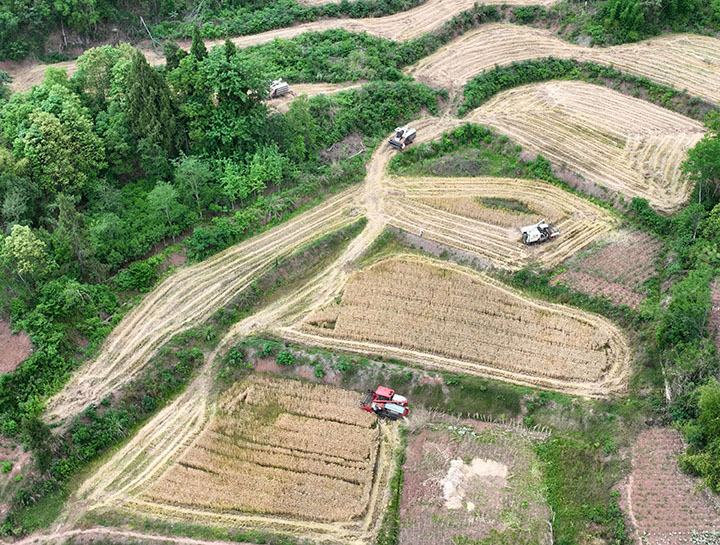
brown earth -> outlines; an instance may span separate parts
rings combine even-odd
[[[630,476],[627,491],[630,518],[642,540],[643,545],[678,545],[700,542],[691,540],[691,532],[710,532],[720,530],[720,510],[716,502],[710,500],[707,491],[698,490],[700,481],[683,473],[678,465],[678,457],[684,449],[680,434],[671,428],[655,428],[641,432],[632,450],[632,472]],[[716,543],[712,540],[701,543]]]
[[[0,319],[0,374],[11,372],[21,364],[32,352],[32,344],[29,336],[25,333],[13,334],[9,322],[4,319]]]

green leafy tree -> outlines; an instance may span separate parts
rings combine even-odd
[[[192,33],[192,41],[190,50],[190,54],[198,61],[202,61],[208,57],[208,52],[204,42],[202,38],[200,28],[199,26],[195,26]]]
[[[166,71],[172,71],[179,67],[181,60],[189,54],[182,49],[172,40],[168,40],[163,45],[163,54],[166,60]]]
[[[71,262],[77,264],[80,274],[83,278],[91,278],[95,280],[100,280],[105,276],[106,270],[99,264],[95,258],[92,245],[87,233],[86,220],[83,214],[77,211],[73,202],[61,193],[57,198],[58,212],[58,221],[54,236],[69,248],[72,258]]]
[[[196,207],[199,215],[202,219],[202,195],[207,193],[209,184],[212,179],[214,174],[209,162],[194,156],[183,156],[175,163],[175,181],[183,192],[189,194],[194,198]]]
[[[705,485],[715,492],[720,492],[720,384],[715,378],[711,378],[706,384],[697,389],[696,393],[698,414],[696,419],[685,427],[685,432],[691,444],[689,451],[681,459],[681,464],[687,469],[703,477]]]
[[[90,98],[94,106],[99,110],[103,108],[106,100],[112,95],[113,85],[119,83],[115,80],[122,80],[124,73],[131,63],[134,50],[131,45],[123,43],[115,47],[107,46],[92,48],[84,52],[77,60],[78,70],[72,80],[84,94]]]
[[[714,200],[720,187],[720,114],[713,111],[706,124],[709,131],[695,147],[689,150],[688,157],[682,166],[683,171],[690,175],[698,184],[698,197],[701,202],[705,198],[710,198]]]
[[[2,251],[3,258],[11,264],[23,282],[26,282],[26,277],[34,279],[40,279],[48,269],[50,264],[46,250],[46,244],[35,235],[29,227],[17,224],[12,227],[10,234],[3,240]]]
[[[174,186],[167,182],[159,182],[148,195],[148,200],[152,208],[160,212],[164,217],[168,225],[173,228],[179,205],[178,200],[178,193]],[[174,232],[173,239],[174,241]]]
[[[125,103],[130,128],[138,139],[147,139],[150,143],[159,145],[169,156],[173,156],[183,138],[182,131],[178,121],[177,109],[173,103],[169,87],[161,75],[149,65],[142,53],[135,51],[130,72],[128,76]]]

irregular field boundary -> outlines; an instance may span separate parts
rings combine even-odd
[[[282,338],[301,344],[329,349],[336,349],[353,353],[398,359],[416,365],[437,370],[471,374],[521,385],[556,391],[591,398],[604,398],[612,394],[624,391],[627,386],[632,355],[624,333],[606,319],[596,315],[558,304],[535,301],[509,288],[500,282],[485,275],[458,265],[410,254],[399,254],[387,259],[401,259],[429,264],[435,267],[470,276],[474,279],[479,279],[513,297],[522,299],[525,303],[542,310],[551,309],[559,313],[571,316],[587,322],[603,322],[605,327],[611,326],[625,343],[625,358],[616,361],[614,366],[606,374],[616,377],[601,383],[574,381],[539,376],[500,369],[476,363],[415,350],[405,349],[377,343],[346,340],[308,333],[298,329],[303,320],[291,326],[277,328],[272,332]]]

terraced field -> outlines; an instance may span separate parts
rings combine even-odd
[[[705,132],[702,124],[649,103],[599,86],[575,81],[555,81],[518,87],[501,93],[468,115],[469,120],[485,125],[490,125],[520,144],[526,150],[541,154],[556,165],[564,165],[596,184],[615,190],[628,198],[637,197],[646,198],[656,210],[668,213],[677,210],[688,198],[691,183],[680,173],[680,166],[688,149],[700,140]]]
[[[483,275],[441,262],[408,256],[383,261],[353,275],[346,286],[341,300],[312,313],[293,329],[285,328],[282,334],[297,341],[342,350],[404,359],[426,367],[481,375],[509,381],[590,396],[603,396],[626,389],[631,353],[624,336],[615,326],[603,318],[558,305],[538,303],[527,299]]]
[[[549,265],[555,265],[586,246],[602,233],[611,229],[616,221],[607,211],[554,185],[540,181],[496,178],[426,178],[397,178],[392,180],[393,197],[389,209],[389,223],[413,233],[423,230],[423,237],[469,253],[490,265],[508,269],[518,269],[534,260]],[[520,227],[538,221],[541,217],[554,222],[563,235],[557,239],[540,246],[526,246],[521,242]],[[501,198],[514,200],[534,213],[513,213],[484,206],[477,201],[482,198]]]
[[[492,23],[464,34],[438,51],[406,69],[406,73],[421,81],[445,87],[461,87],[474,77],[486,70],[520,61],[550,57],[588,61],[610,66],[681,90],[686,89],[690,94],[715,103],[720,102],[720,42],[717,38],[692,34],[667,35],[635,43],[603,48],[588,48],[566,42],[548,30],[510,24]]]

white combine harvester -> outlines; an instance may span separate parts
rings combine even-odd
[[[267,97],[268,99],[272,99],[281,97],[291,92],[290,88],[288,83],[281,79],[277,79],[271,83]]]
[[[522,235],[522,242],[527,245],[544,242],[557,237],[561,234],[552,224],[548,223],[544,219],[535,224],[526,226],[520,228]]]
[[[417,132],[415,128],[407,126],[395,128],[395,136],[390,138],[389,144],[399,150],[403,150],[405,147],[413,142],[416,136]]]

